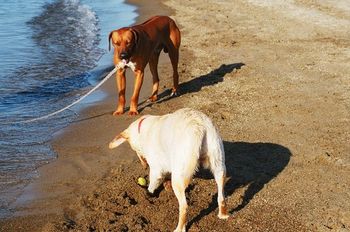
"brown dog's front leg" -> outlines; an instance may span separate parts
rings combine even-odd
[[[124,113],[125,101],[125,92],[126,84],[125,69],[120,69],[117,71],[116,78],[118,92],[118,96],[119,96],[118,100],[118,104],[117,109],[113,114],[114,116],[123,114]]]
[[[135,71],[135,78],[134,91],[131,99],[129,115],[137,115],[138,113],[137,109],[138,103],[139,95],[143,81],[144,74],[143,71],[141,71],[137,70],[139,71]]]

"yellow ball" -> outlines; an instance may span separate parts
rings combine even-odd
[[[141,186],[146,186],[147,184],[147,182],[145,178],[141,177],[139,177],[137,181],[137,183]]]

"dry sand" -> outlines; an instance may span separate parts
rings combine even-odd
[[[195,176],[186,193],[189,202],[188,231],[350,231],[350,63],[350,6],[348,1],[256,1],[209,1],[163,1],[166,7],[156,2],[142,1],[140,21],[153,14],[170,14],[177,22],[182,32],[182,43],[180,63],[181,96],[145,107],[140,114],[164,114],[183,107],[190,107],[203,111],[215,122],[224,140],[228,178],[225,190],[229,209],[232,216],[226,221],[217,219],[216,189],[211,174],[204,171]],[[109,94],[105,100],[85,111],[83,115],[52,143],[59,156],[58,161],[41,168],[41,182],[32,185],[21,200],[26,201],[35,195],[34,200],[22,207],[17,216],[0,224],[5,231],[171,231],[176,227],[178,210],[177,201],[172,191],[160,190],[156,198],[147,197],[145,190],[136,184],[138,176],[147,176],[148,171],[142,169],[135,155],[126,144],[115,150],[108,150],[107,145],[111,139],[135,118],[125,115],[115,119],[111,114],[115,106],[116,97],[113,80],[105,87]],[[164,57],[159,68],[164,94],[171,85],[171,69],[168,60]],[[150,92],[146,83],[143,87],[144,97]]]

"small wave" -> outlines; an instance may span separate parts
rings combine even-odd
[[[27,23],[33,26],[33,28],[37,30],[38,35],[34,36],[39,41],[45,42],[49,42],[53,44],[59,44],[63,42],[59,37],[62,37],[62,34],[69,34],[73,37],[79,38],[86,37],[91,39],[87,42],[94,41],[97,33],[99,31],[97,25],[98,20],[96,14],[92,11],[90,7],[86,5],[82,5],[79,0],[58,0],[52,3],[48,3],[43,6],[43,11],[40,15],[35,17]]]
[[[97,46],[100,40],[99,36],[98,19],[97,15],[92,10],[89,6],[83,4],[77,0],[59,0],[46,4],[43,8],[43,12],[29,21],[28,23],[34,30],[33,39],[42,49],[44,54],[50,61],[52,65],[56,67],[60,65],[79,68],[91,68],[104,52]]]
[[[2,102],[0,105],[0,109],[7,109],[8,113],[6,116],[10,115],[14,112],[21,113],[18,117],[24,116],[23,111],[26,108],[32,116],[40,112],[45,114],[50,108],[49,102],[58,102],[57,108],[63,99],[69,100],[75,92],[90,85],[87,79],[92,75],[88,72],[96,66],[97,61],[104,54],[104,50],[98,48],[99,38],[98,17],[89,6],[82,4],[77,0],[57,0],[43,6],[43,9],[40,15],[34,17],[26,23],[33,29],[32,38],[38,46],[40,50],[40,54],[37,58],[26,65],[19,68],[7,78],[3,86],[0,95]],[[38,107],[44,110],[36,111],[33,115],[31,108]]]

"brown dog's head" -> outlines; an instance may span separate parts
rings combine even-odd
[[[109,37],[109,51],[110,49],[110,43],[112,39],[112,44],[114,48],[114,60],[117,61],[121,60],[125,60],[128,62],[129,60],[132,56],[137,46],[138,42],[138,31],[130,27],[125,27],[127,28],[123,28],[110,32]]]

